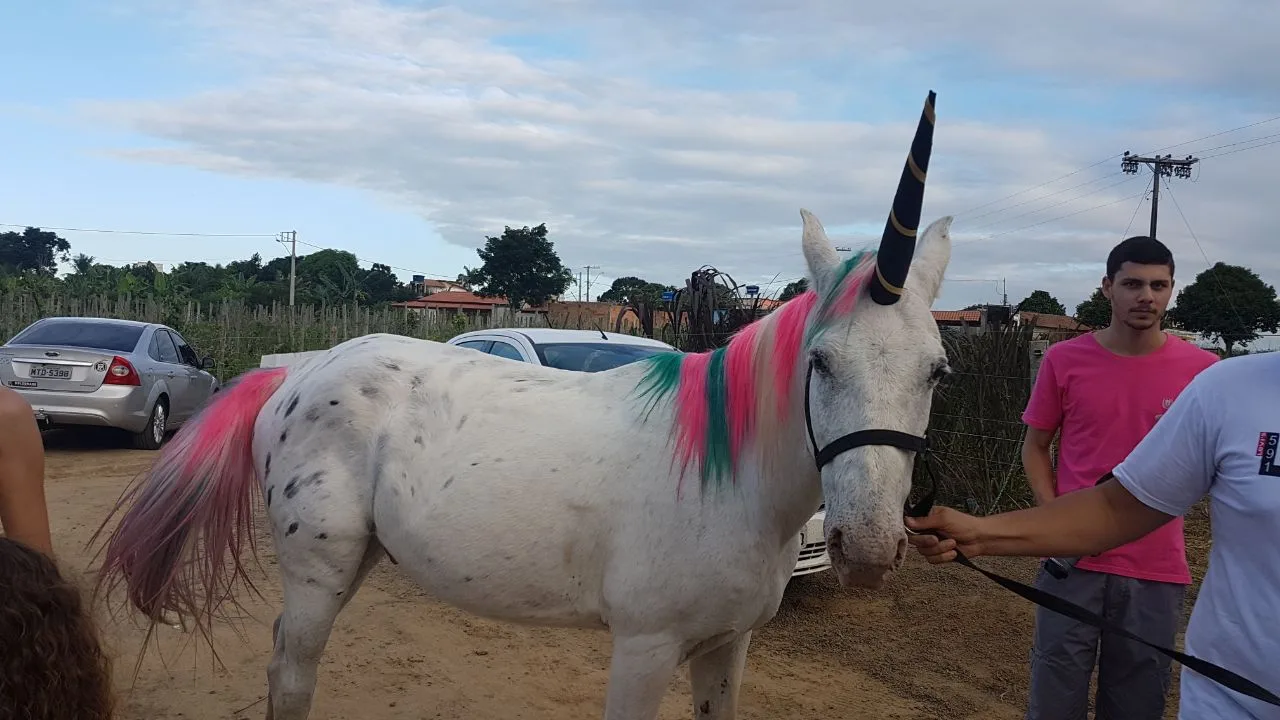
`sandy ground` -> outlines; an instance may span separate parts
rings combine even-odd
[[[915,557],[877,592],[842,590],[828,573],[792,581],[777,617],[757,634],[750,650],[740,716],[744,718],[815,717],[942,720],[1020,718],[1024,703],[1033,611],[1029,604],[963,567],[931,568]],[[610,645],[607,633],[533,628],[496,623],[470,616],[426,597],[386,560],[377,567],[338,620],[320,667],[312,720],[351,718],[378,720],[432,718],[593,718],[602,714]],[[265,602],[246,595],[251,618],[215,629],[216,649],[224,665],[216,667],[201,637],[161,626],[134,680],[134,669],[144,632],[128,620],[113,622],[100,613],[115,667],[122,718],[203,720],[264,717],[270,626],[281,604],[269,538],[259,546],[266,577],[260,584]],[[92,552],[84,547],[126,484],[156,457],[150,452],[119,449],[114,438],[57,433],[46,436],[48,492],[57,553],[70,572],[90,567]],[[692,717],[685,667],[672,678],[661,714],[663,720]],[[1028,582],[1034,574],[1033,560],[983,558],[983,566]],[[1199,565],[1208,545],[1193,522],[1188,550]],[[1175,718],[1176,684],[1167,717]]]

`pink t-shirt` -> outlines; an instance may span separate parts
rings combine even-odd
[[[1168,334],[1162,347],[1144,356],[1121,356],[1103,348],[1091,333],[1050,345],[1044,356],[1031,397],[1021,419],[1029,426],[1049,432],[1061,427],[1056,475],[1058,495],[1089,487],[1123,461],[1149,431],[1195,375],[1219,359],[1217,355]],[[1182,518],[1178,518],[1134,542],[1079,561],[1076,567],[1142,579],[1188,584],[1192,581],[1186,560]]]

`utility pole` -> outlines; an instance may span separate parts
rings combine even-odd
[[[289,297],[289,305],[294,307],[295,301],[296,271],[296,231],[286,231],[281,233],[277,241],[283,244],[288,244],[290,248],[290,274]]]
[[[1159,190],[1161,182],[1161,178],[1171,176],[1185,179],[1191,177],[1191,166],[1200,160],[1188,154],[1185,159],[1173,160],[1170,155],[1149,157],[1134,155],[1125,150],[1122,161],[1122,171],[1128,174],[1137,174],[1139,163],[1148,165],[1153,171],[1152,200],[1149,237],[1156,238]]]
[[[586,301],[591,303],[590,288],[591,286],[590,269],[599,269],[600,266],[589,266],[584,266],[586,273]]]

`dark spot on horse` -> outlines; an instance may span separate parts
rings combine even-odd
[[[306,421],[311,422],[316,422],[319,418],[319,410],[313,407],[309,409],[306,413],[304,417]]]
[[[339,404],[339,400],[333,399],[335,400],[330,400],[329,403],[331,406],[335,406]]]
[[[269,477],[271,466],[271,454],[268,452],[265,459],[264,475],[264,479]]]
[[[470,582],[474,579],[470,576],[464,576],[464,582]]]
[[[516,387],[511,389],[511,392],[519,393],[522,392],[526,392],[528,388],[522,387]]]
[[[558,468],[554,467],[553,466],[550,470],[551,473],[558,473]]]
[[[300,396],[295,393],[287,407],[285,411],[285,417],[287,417],[295,410],[298,405],[300,400]]]
[[[410,489],[410,495],[413,496],[416,494],[416,487],[411,485],[409,489]]]
[[[394,362],[386,360],[380,360],[379,363],[382,366],[390,370],[395,371],[400,371],[401,367]]]
[[[297,522],[293,522],[287,529],[286,536],[294,534],[297,530],[299,525]]]
[[[699,711],[701,714],[708,715],[710,714],[710,701],[705,701],[700,705]]]
[[[269,486],[266,497],[267,502],[267,506],[270,507],[272,502],[272,497],[274,486]]]
[[[455,479],[456,478],[451,476],[451,477],[447,479],[443,486],[443,490],[449,488],[452,483],[453,483]]]
[[[473,467],[478,466],[479,463],[477,462],[472,462],[471,465]]]
[[[327,533],[321,532],[316,535],[315,538],[319,540],[325,540],[328,538]]]
[[[726,690],[728,687],[728,679],[722,679],[722,680],[720,684],[722,691]]]
[[[280,441],[281,443],[285,442],[285,441],[287,437],[287,431],[282,431],[281,435],[280,436]]]
[[[420,434],[415,436],[413,442],[416,444],[421,446],[424,445],[424,437]]]
[[[310,577],[306,579],[306,583],[309,584],[315,584],[316,580],[313,578],[311,578]]]
[[[411,388],[416,390],[422,386],[423,382],[423,377],[420,375],[415,375],[411,380],[410,384]]]
[[[379,393],[378,388],[374,386],[370,385],[365,385],[360,388],[360,391],[363,396],[371,398],[376,397]]]
[[[299,479],[295,477],[288,482],[284,490],[285,497],[291,499],[297,494]]]
[[[337,591],[336,596],[340,597],[341,596],[343,595],[344,591]]]
[[[457,430],[461,430],[465,424],[469,416],[463,415],[460,419],[457,425]]]

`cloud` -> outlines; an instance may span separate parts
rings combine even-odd
[[[746,282],[801,275],[798,208],[814,210],[839,242],[863,246],[878,237],[927,88],[939,89],[939,115],[925,219],[958,212],[952,278],[1007,278],[1012,302],[1041,287],[1073,306],[1093,289],[1107,251],[1125,232],[1145,232],[1145,214],[1134,215],[1149,175],[1122,176],[1117,158],[999,203],[986,204],[1124,150],[1150,151],[1279,113],[1280,80],[1260,62],[1280,10],[1234,2],[1174,9],[1164,4],[1092,2],[1014,11],[990,0],[946,6],[912,0],[879,6],[750,0],[734,4],[571,0],[468,3],[468,10],[366,0],[224,0],[195,3],[170,20],[200,34],[204,61],[235,71],[236,81],[175,99],[85,103],[89,118],[121,125],[161,141],[156,148],[118,152],[131,160],[194,166],[222,173],[298,179],[368,190],[421,212],[450,243],[474,248],[506,226],[548,224],[562,258],[573,265],[598,264],[609,278],[632,274],[673,283],[707,262]],[[1190,271],[1204,263],[1171,200],[1176,197],[1209,258],[1244,263],[1280,281],[1280,261],[1270,247],[1259,182],[1277,157],[1276,146],[1205,161],[1197,184],[1180,181],[1161,200],[1161,230]],[[1105,108],[1127,106],[1126,93],[1137,93],[1159,110],[1127,122],[1089,115],[1075,105],[1084,97]],[[1208,155],[1242,148],[1216,146],[1280,131],[1279,122],[1177,148]],[[957,305],[995,296],[985,285],[956,283],[941,302]]]

